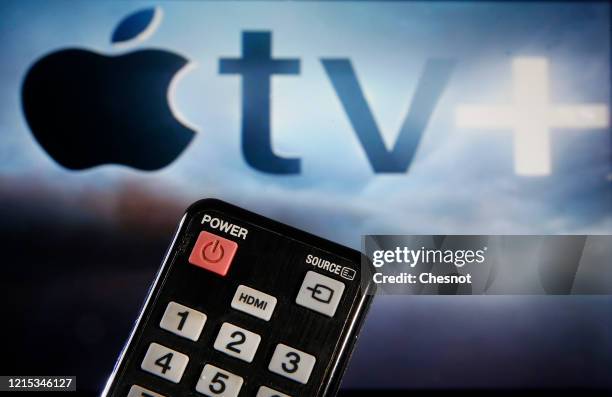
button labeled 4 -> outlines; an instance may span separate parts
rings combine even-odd
[[[179,383],[189,360],[188,356],[182,353],[178,352],[156,343],[151,343],[146,353],[141,365],[141,369],[175,383]]]

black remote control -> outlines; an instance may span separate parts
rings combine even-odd
[[[198,396],[225,397],[248,396],[264,397],[331,396],[336,394],[345,368],[372,299],[374,283],[361,283],[361,256],[359,252],[214,199],[204,199],[190,206],[183,217],[130,336],[101,396],[141,397]]]

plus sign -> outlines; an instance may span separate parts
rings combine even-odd
[[[594,129],[608,127],[608,106],[603,104],[552,105],[549,100],[549,80],[548,63],[546,58],[515,58],[512,65],[513,79],[513,104],[500,106],[478,105],[459,105],[455,113],[455,124],[460,128],[514,129],[514,166],[516,174],[530,176],[542,176],[551,174],[550,128]]]

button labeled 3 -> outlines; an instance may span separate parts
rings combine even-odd
[[[274,352],[268,367],[270,371],[288,378],[300,383],[305,384],[307,383],[316,361],[316,358],[312,355],[299,350],[295,349],[283,344],[278,344]]]
[[[296,303],[307,308],[328,316],[333,317],[337,308],[345,288],[345,284],[341,282],[313,271],[308,271],[306,275],[296,298]]]

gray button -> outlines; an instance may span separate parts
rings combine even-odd
[[[143,397],[147,396],[156,397],[166,397],[160,394],[144,388],[138,385],[132,385],[128,393],[127,397]]]
[[[175,383],[179,383],[185,369],[189,360],[188,356],[156,343],[151,343],[141,365],[141,369]]]
[[[175,334],[192,340],[197,341],[207,318],[205,314],[175,302],[169,302],[160,323],[160,327]]]
[[[313,271],[308,271],[306,275],[296,298],[296,303],[300,305],[333,318],[345,288],[345,284],[341,282]]]
[[[286,394],[285,394],[278,391],[265,386],[261,386],[258,390],[258,391],[255,397],[292,397]]]
[[[269,322],[278,299],[255,289],[242,285],[240,285],[237,289],[231,303],[231,307]]]
[[[307,383],[314,366],[316,362],[316,358],[312,355],[283,344],[278,344],[274,352],[268,367],[271,372],[278,374],[300,383],[305,384]]]
[[[196,391],[210,397],[237,397],[243,383],[243,378],[212,365],[208,364],[204,366],[204,367],[196,386]]]
[[[253,359],[262,338],[257,334],[229,323],[224,322],[214,343],[214,348],[217,350],[250,363]]]

